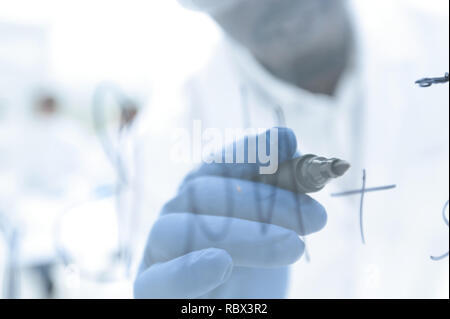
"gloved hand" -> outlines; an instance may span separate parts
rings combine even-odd
[[[307,195],[299,195],[265,184],[257,184],[251,181],[252,176],[258,175],[260,164],[249,164],[246,157],[246,164],[205,164],[188,175],[181,186],[178,195],[164,206],[160,217],[154,225],[149,236],[140,268],[134,286],[135,298],[281,298],[285,295],[288,277],[287,266],[298,260],[304,252],[304,244],[298,235],[307,235],[320,230],[326,223],[326,213],[323,207]],[[278,146],[278,158],[281,163],[296,156],[297,143],[293,131],[281,127],[278,131]],[[247,138],[239,142],[248,146]],[[267,131],[267,145],[270,145],[270,137]],[[238,145],[232,145],[237,149]]]

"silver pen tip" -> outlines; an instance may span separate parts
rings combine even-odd
[[[348,170],[351,166],[350,163],[347,162],[343,160],[336,160],[332,165],[331,170],[332,168],[333,173],[339,176],[343,176]]]

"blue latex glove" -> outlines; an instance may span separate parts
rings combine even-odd
[[[304,253],[304,244],[298,235],[307,235],[320,230],[325,226],[327,217],[323,207],[307,195],[299,195],[265,184],[256,184],[250,179],[258,173],[260,164],[205,164],[188,175],[181,186],[178,195],[166,204],[159,218],[151,230],[134,288],[135,298],[280,298],[285,296],[288,278],[287,266],[297,261]],[[291,130],[281,127],[278,131],[278,145],[279,164],[298,155],[295,136]],[[269,221],[268,215],[272,210],[272,215]],[[247,143],[245,139],[237,143]]]

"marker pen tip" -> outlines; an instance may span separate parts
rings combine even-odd
[[[351,166],[350,163],[347,162],[343,160],[338,160],[333,163],[331,168],[334,174],[338,175],[339,176],[343,176],[348,170]]]

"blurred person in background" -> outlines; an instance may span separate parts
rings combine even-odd
[[[441,17],[419,10],[406,1],[383,1],[371,2],[314,0],[179,0],[185,6],[208,13],[223,30],[223,43],[206,67],[187,83],[179,101],[168,95],[163,107],[176,113],[182,110],[185,114],[150,128],[148,137],[140,140],[143,149],[140,154],[140,193],[146,195],[141,207],[143,214],[154,214],[168,198],[191,165],[174,164],[168,161],[174,141],[173,130],[178,127],[192,128],[192,120],[201,120],[202,128],[252,127],[257,128],[284,125],[293,130],[301,152],[343,158],[353,163],[348,175],[313,197],[327,209],[328,225],[306,242],[312,261],[268,268],[234,266],[233,254],[241,243],[237,240],[228,249],[214,249],[218,243],[197,243],[203,250],[188,249],[176,235],[186,230],[186,218],[199,212],[187,207],[172,211],[166,209],[185,196],[182,188],[163,209],[163,214],[178,213],[160,217],[151,230],[140,269],[135,281],[135,296],[141,298],[184,298],[207,297],[234,298],[282,297],[331,298],[393,298],[448,297],[448,259],[438,263],[429,259],[430,254],[448,249],[448,234],[440,218],[442,207],[448,197],[448,87],[440,86],[426,90],[415,87],[414,81],[429,74],[439,76],[448,70],[448,14]],[[357,218],[359,197],[331,198],[329,193],[361,188],[362,169],[367,169],[367,187],[396,183],[398,187],[393,191],[367,194],[364,208],[367,245],[361,245]],[[196,179],[199,191],[212,189],[208,196],[197,200],[213,210],[205,215],[227,214],[217,203],[222,194],[204,177]],[[253,197],[248,197],[246,205],[255,205]],[[192,236],[197,238],[198,227],[192,227]],[[259,239],[255,237],[254,250],[259,250]]]
[[[20,157],[23,161],[22,179],[27,189],[33,192],[43,192],[48,196],[60,197],[73,190],[69,184],[82,175],[82,166],[86,165],[85,156],[85,143],[89,138],[78,123],[65,114],[59,98],[53,92],[43,90],[36,93],[32,101],[31,112],[28,125],[24,128],[23,139],[20,143],[18,148],[22,153]],[[30,162],[28,154],[33,154],[33,160]]]
[[[70,206],[87,200],[92,197],[100,186],[113,183],[114,177],[113,172],[107,164],[105,157],[95,136],[75,118],[69,114],[62,98],[63,93],[51,88],[39,88],[31,97],[24,117],[16,117],[14,122],[8,122],[1,139],[1,147],[4,155],[0,172],[0,205],[3,216],[6,237],[9,250],[6,256],[7,268],[14,268],[15,277],[25,279],[11,282],[12,289],[5,290],[6,297],[48,297],[63,296],[67,291],[61,290],[65,281],[55,282],[61,279],[55,271],[60,261],[55,250],[55,229],[61,214]],[[10,235],[15,234],[13,243]]]

